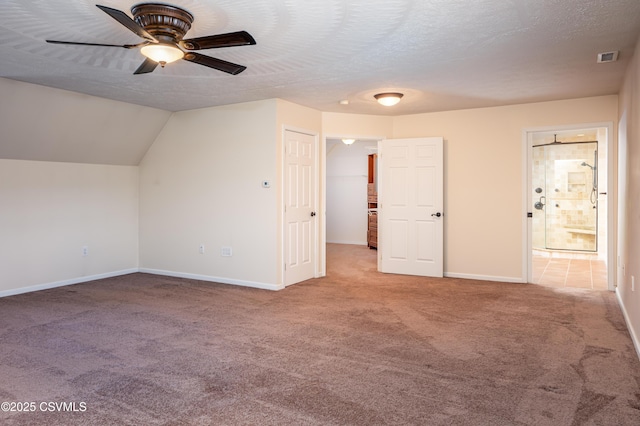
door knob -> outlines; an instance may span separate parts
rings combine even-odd
[[[311,212],[310,215],[312,217],[316,216],[316,212]]]
[[[440,217],[443,215],[439,212],[435,213],[430,216],[438,217]]]

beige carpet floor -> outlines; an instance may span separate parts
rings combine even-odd
[[[329,245],[328,277],[299,284],[277,292],[143,274],[135,274],[0,299],[0,401],[35,404],[35,412],[0,411],[1,425],[393,425],[640,425],[640,365],[613,293],[456,279],[434,279],[379,274],[375,269],[375,252],[364,247]],[[55,403],[65,403],[76,412],[56,411]]]

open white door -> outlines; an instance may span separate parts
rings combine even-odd
[[[286,130],[284,138],[285,159],[284,194],[285,207],[284,246],[284,257],[285,261],[284,282],[286,286],[315,277],[316,250],[317,242],[315,179],[316,137],[312,135]]]
[[[443,138],[437,136],[431,138],[399,139],[383,140],[380,144],[378,170],[379,185],[378,202],[380,263],[379,268],[381,272],[411,275],[443,277]]]

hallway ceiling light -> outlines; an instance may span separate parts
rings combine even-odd
[[[345,138],[341,140],[343,141],[342,142],[347,145],[350,145],[354,143],[355,141],[355,139],[349,139]]]
[[[391,92],[386,93],[382,93],[374,95],[374,98],[382,105],[387,106],[391,106],[395,105],[400,102],[401,98],[403,97],[403,93]]]

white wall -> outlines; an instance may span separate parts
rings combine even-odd
[[[373,153],[365,147],[376,146],[376,142],[357,141],[348,146],[339,141],[327,144],[326,167],[326,183],[327,187],[326,206],[326,239],[328,243],[351,244],[367,245],[368,214],[367,208],[368,154]]]
[[[138,260],[138,167],[43,162],[16,160],[0,160],[0,296],[8,295],[114,275],[136,271]],[[82,246],[88,246],[89,256],[82,256]]]
[[[624,84],[619,97],[619,116],[618,187],[618,255],[619,259],[617,267],[618,286],[617,291],[636,349],[640,356],[640,217],[638,213],[640,209],[640,107],[639,103],[640,95],[640,39],[634,57],[626,73]],[[635,278],[635,286],[632,286],[632,278]]]
[[[598,97],[560,101],[394,117],[394,138],[429,136],[442,136],[445,140],[445,274],[449,276],[490,279],[504,281],[522,281],[524,276],[523,253],[523,219],[527,213],[523,209],[523,166],[522,129],[583,123],[617,122],[617,96]]]

